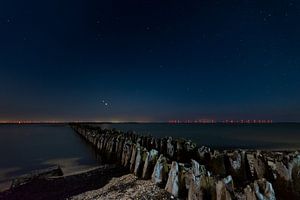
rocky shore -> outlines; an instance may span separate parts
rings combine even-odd
[[[134,199],[145,200],[167,200],[171,199],[171,194],[164,190],[165,189],[160,188],[150,180],[143,180],[139,178],[132,174],[128,174],[118,178],[114,178],[107,184],[103,187],[96,190],[89,191],[69,198],[69,200],[130,200]]]
[[[271,151],[249,150],[231,149],[233,150],[213,150],[207,147],[199,147],[190,140],[180,139],[175,139],[171,137],[157,138],[150,136],[141,135],[131,132],[123,132],[116,130],[112,130],[102,129],[84,124],[71,124],[71,127],[94,147],[106,161],[124,166],[133,174],[143,180],[149,180],[156,185],[166,190],[173,198],[177,198],[193,200],[200,199],[212,199],[223,200],[234,199],[249,200],[300,199],[300,154],[296,151]]]

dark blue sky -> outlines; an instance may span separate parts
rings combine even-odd
[[[0,1],[0,120],[84,120],[163,121],[171,119],[191,119],[212,118],[217,120],[228,119],[272,119],[276,121],[300,121],[300,2],[291,0],[198,0],[190,1],[168,0],[131,0],[127,1],[91,0],[56,0],[46,1],[30,0],[26,1],[14,0]]]

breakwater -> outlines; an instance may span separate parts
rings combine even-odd
[[[290,151],[263,151],[231,149],[232,150],[213,150],[207,147],[199,147],[190,140],[181,139],[169,137],[159,138],[144,135],[140,135],[132,132],[123,132],[112,129],[103,129],[90,126],[86,124],[70,124],[70,126],[97,150],[105,161],[122,165],[137,176],[143,179],[149,179],[164,188],[175,197],[186,198],[190,200],[203,199],[215,199],[219,200],[240,199],[250,200],[296,199],[300,199],[300,156],[298,152]]]

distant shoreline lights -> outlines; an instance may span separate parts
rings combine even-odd
[[[245,119],[235,120],[231,119],[223,120],[219,121],[211,119],[200,119],[198,120],[169,120],[168,123],[171,124],[212,124],[216,123],[231,124],[272,124],[273,122],[273,120],[267,119],[262,119],[248,120],[250,119],[243,120]]]

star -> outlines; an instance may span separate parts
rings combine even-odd
[[[102,98],[101,103],[106,107],[107,107],[111,104],[109,102],[103,99]]]

